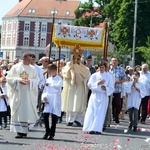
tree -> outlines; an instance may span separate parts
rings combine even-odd
[[[147,38],[147,43],[146,41],[147,46],[138,47],[137,50],[138,53],[142,53],[141,54],[144,59],[144,63],[146,63],[150,65],[150,37]]]
[[[99,6],[96,10],[94,7],[94,2],[93,0],[89,0],[89,2],[84,2],[86,3],[80,4],[80,5],[76,10],[75,12],[76,18],[73,23],[73,25],[78,26],[84,26],[89,27],[90,25],[90,23],[91,15],[96,12],[99,14],[102,14],[104,6],[104,5],[101,4],[104,3],[103,0],[97,0],[100,1],[101,5],[99,5]],[[93,17],[92,21],[93,25],[94,26],[98,25],[101,22],[103,22],[101,21],[105,19],[99,18]],[[88,12],[90,14],[86,16],[85,14]],[[104,16],[102,17],[104,18]]]
[[[117,50],[123,52],[121,53],[131,54],[132,48],[133,39],[133,35],[134,15],[134,7],[135,5],[132,0],[111,0],[110,3],[105,6],[105,13],[107,13],[110,17],[112,22],[110,30],[110,39],[112,43],[114,43]],[[137,32],[136,37],[136,46],[146,46],[147,35],[148,36],[150,36],[150,28],[149,23],[150,25],[150,18],[146,16],[149,14],[150,14],[150,1],[149,1],[146,3],[143,2],[146,0],[140,0],[140,3],[138,3],[137,23],[137,27],[136,32]],[[137,61],[137,56],[141,61],[138,61],[139,64],[142,60],[143,59],[142,56],[139,55],[139,52],[137,52],[135,56],[136,63]]]

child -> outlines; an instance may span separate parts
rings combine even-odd
[[[125,83],[124,81],[122,84],[122,89],[121,96],[122,104],[122,108],[120,113],[120,117],[123,121],[125,119],[124,117],[126,110],[127,105],[126,107],[127,104],[127,95],[125,89],[127,83],[128,85],[128,82],[132,81],[132,79],[129,75],[129,70],[127,70],[125,71],[126,77]]]
[[[8,127],[7,126],[7,110],[8,102],[8,98],[6,92],[7,94],[6,80],[5,76],[2,76],[0,79],[0,85],[1,83],[0,88],[0,129],[2,129],[2,119],[4,116],[4,128]]]
[[[63,83],[62,78],[58,75],[57,74],[57,66],[53,64],[49,64],[47,68],[50,76],[46,81],[46,85],[43,91],[42,96],[42,101],[45,103],[44,110],[43,112],[46,131],[45,135],[44,135],[43,139],[47,139],[47,138],[52,141],[55,135],[56,126],[58,118],[58,115],[60,118],[61,114],[61,91]],[[51,114],[52,121],[51,122],[51,128],[49,128],[49,114]]]
[[[133,81],[127,83],[126,86],[126,91],[128,95],[127,102],[127,107],[129,114],[129,121],[130,121],[129,125],[128,130],[131,130],[133,126],[133,131],[137,131],[138,117],[138,113],[141,101],[141,97],[142,99],[145,95],[145,90],[143,85],[139,80],[140,74],[141,73],[137,72],[134,74]],[[134,114],[134,118],[133,120],[133,116]]]

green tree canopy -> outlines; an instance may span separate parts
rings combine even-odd
[[[133,42],[133,36],[134,18],[134,14],[135,4],[133,0],[111,0],[109,4],[105,6],[105,13],[107,13],[110,17],[112,22],[110,30],[110,39],[112,43],[114,43],[117,50],[117,51],[121,51],[121,53],[124,53],[131,54]],[[150,17],[148,17],[148,14],[150,14],[150,1],[140,0],[138,4],[137,13],[137,19],[136,38],[136,46],[146,46],[147,37],[150,36],[150,25],[149,27],[150,21]],[[139,63],[143,60],[141,53],[137,52],[135,56],[135,61]]]

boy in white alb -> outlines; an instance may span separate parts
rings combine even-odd
[[[52,141],[55,135],[56,126],[58,118],[59,117],[61,116],[61,91],[63,84],[62,78],[58,75],[57,74],[57,66],[53,64],[49,64],[47,68],[50,76],[46,81],[46,85],[43,91],[42,96],[42,100],[45,104],[43,112],[46,131],[45,135],[44,135],[43,139],[47,139],[47,138]],[[51,129],[49,126],[49,115],[51,114],[52,121],[51,122]]]
[[[84,121],[83,130],[84,132],[88,132],[90,134],[101,134],[103,127],[107,109],[108,105],[108,101],[109,101],[108,97],[113,93],[114,89],[114,83],[110,74],[105,71],[107,66],[106,62],[102,61],[98,64],[100,69],[100,71],[93,74],[91,76],[88,83],[89,90],[90,88],[92,92],[91,94],[86,112]]]
[[[127,102],[127,107],[129,114],[129,118],[130,122],[129,125],[128,130],[131,130],[133,126],[133,131],[137,131],[138,118],[138,114],[139,108],[141,101],[141,97],[142,99],[145,95],[145,89],[143,85],[139,80],[140,74],[139,72],[136,72],[134,77],[133,80],[133,81],[127,83],[126,86],[126,91],[128,95]],[[134,116],[134,120],[133,118]]]
[[[8,99],[7,92],[6,79],[3,75],[0,79],[0,85],[1,83],[0,88],[0,129],[2,129],[2,122],[2,118],[4,118],[4,126],[3,127],[6,128],[7,126],[7,113]]]

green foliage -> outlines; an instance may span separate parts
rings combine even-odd
[[[132,52],[133,38],[134,18],[134,14],[135,4],[133,0],[111,0],[110,3],[105,6],[104,11],[106,13],[107,13],[111,20],[111,25],[109,35],[110,33],[109,39],[115,46],[115,47],[119,56],[120,52],[124,54],[131,54]],[[140,0],[140,3],[138,3],[137,15],[137,19],[136,38],[136,47],[140,47],[144,46],[145,48],[146,44],[147,36],[150,36],[150,25],[149,27],[150,21],[150,17],[148,17],[148,14],[150,14],[150,2],[142,3],[144,0]],[[137,51],[135,54],[135,59],[138,64],[140,64],[144,59],[143,60],[143,55],[141,55],[141,51]]]
[[[81,17],[85,14],[83,13],[89,12],[89,15],[91,12],[91,15],[94,10],[93,7],[94,9],[94,2],[93,0],[89,0],[89,2],[87,2],[80,4],[80,5],[76,10],[75,12],[76,18],[73,22],[73,25],[78,26],[84,26],[89,27],[90,25],[90,21],[91,17],[90,15],[83,18]],[[99,18],[93,17],[92,22],[94,25],[94,26],[98,25],[101,21],[103,19]],[[102,13],[102,9],[104,8],[100,7],[95,11],[100,14]]]
[[[93,23],[95,27],[99,22],[102,22],[105,18],[106,17],[110,18],[111,22],[111,24],[109,28],[109,41],[113,43],[115,46],[115,48],[111,55],[115,55],[119,56],[119,57],[122,62],[125,60],[124,57],[132,54],[133,40],[134,21],[135,1],[136,0],[94,0],[96,1],[89,0],[89,3],[85,3],[78,6],[85,9],[79,11],[79,7],[75,12],[77,19],[74,20],[73,24],[79,26],[88,26],[89,28],[90,20],[90,16],[85,18],[81,19],[82,15],[86,12],[92,12],[94,7],[93,3],[95,2],[99,5],[98,13],[102,14],[103,18],[98,20],[98,18],[93,18]],[[140,0],[138,4],[137,13],[137,18],[136,39],[136,47],[138,47],[138,49],[135,53],[135,62],[139,64],[143,61],[147,61],[149,53],[144,54],[144,52],[149,50],[149,49],[146,42],[147,41],[147,37],[150,36],[150,16],[149,18],[150,10],[150,1]]]
[[[147,43],[147,46],[137,47],[137,53],[141,53],[141,54],[144,59],[144,63],[146,63],[150,65],[150,37],[148,37],[147,40],[146,45]]]

